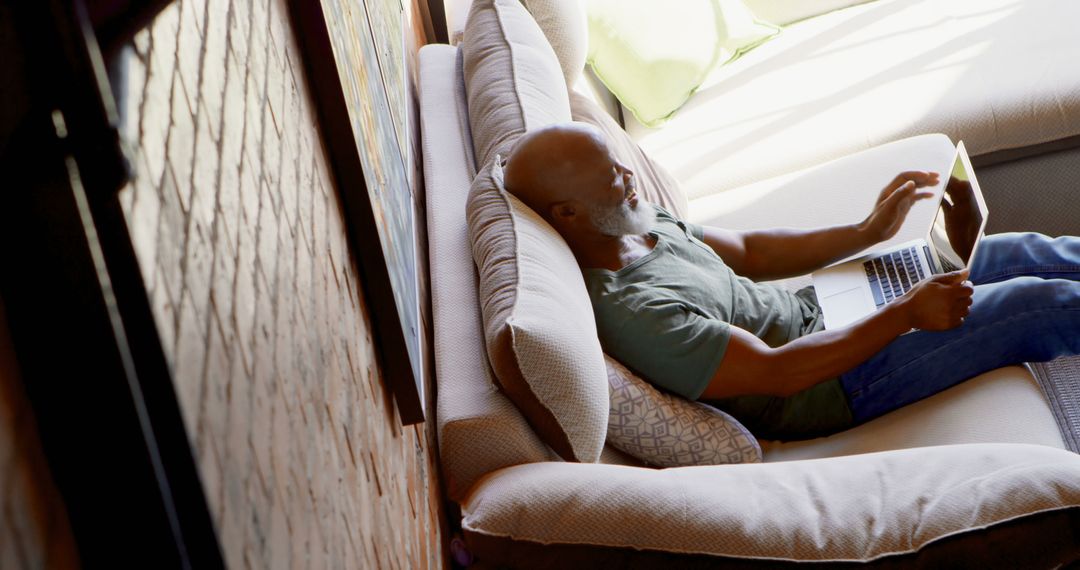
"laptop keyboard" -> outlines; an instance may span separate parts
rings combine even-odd
[[[879,256],[863,263],[876,306],[880,307],[909,291],[914,285],[924,278],[923,270],[918,261],[916,250],[914,247]]]

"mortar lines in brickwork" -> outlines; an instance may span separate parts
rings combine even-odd
[[[427,478],[434,463],[422,453],[424,432],[414,427],[402,430],[375,366],[375,345],[357,271],[313,112],[283,5],[279,0],[232,1],[204,9],[184,0],[167,8],[162,33],[144,33],[136,50],[146,70],[133,87],[149,94],[138,102],[139,171],[150,178],[146,186],[160,201],[153,223],[158,238],[151,270],[155,314],[163,320],[163,341],[174,364],[184,342],[191,359],[177,383],[189,383],[185,403],[197,408],[192,434],[203,477],[221,478],[206,485],[217,524],[243,543],[226,546],[228,560],[262,567],[284,531],[288,559],[339,566],[354,557],[387,567],[422,564],[432,522],[418,513],[431,507]],[[181,32],[202,37],[194,54],[180,50]],[[369,548],[356,531],[376,538]],[[139,211],[137,192],[128,211]],[[220,94],[223,105],[208,102]],[[195,56],[197,62],[174,60]]]

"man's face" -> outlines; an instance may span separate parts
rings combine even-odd
[[[581,189],[580,200],[585,206],[589,221],[595,229],[603,235],[615,237],[647,233],[652,227],[655,215],[652,208],[637,195],[636,181],[632,171],[616,159],[602,140],[595,151],[585,162],[586,166]]]

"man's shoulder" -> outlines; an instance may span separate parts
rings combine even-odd
[[[650,205],[652,205],[656,212],[656,216],[658,220],[671,221],[669,222],[678,223],[680,220],[677,218],[670,212],[662,206],[654,203]]]
[[[687,236],[701,239],[702,233],[699,226],[685,221],[678,218],[670,212],[659,205],[653,204],[656,211],[656,217],[657,223],[654,230],[660,233],[664,233],[676,236]]]

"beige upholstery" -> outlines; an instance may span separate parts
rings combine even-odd
[[[694,552],[754,559],[866,560],[892,552],[926,552],[952,540],[1007,527],[1010,519],[1039,536],[1075,536],[1080,459],[1060,449],[1060,436],[1028,374],[1018,367],[995,371],[851,431],[811,442],[765,445],[766,463],[660,470],[633,467],[635,460],[606,445],[597,464],[564,463],[538,438],[515,407],[495,386],[484,352],[475,273],[463,220],[465,199],[474,172],[455,48],[429,45],[420,51],[420,91],[434,327],[440,454],[448,495],[462,505],[466,537],[514,537],[549,550],[563,544],[605,544],[632,563],[664,552]],[[747,227],[778,219],[789,225],[822,225],[863,215],[883,184],[899,169],[946,167],[953,147],[947,136],[931,135],[876,148],[849,159],[772,179],[713,198],[695,199],[690,206],[691,221]],[[970,25],[1005,10],[995,0],[982,15],[949,25]],[[997,553],[1002,545],[993,535],[973,547]],[[871,3],[825,16],[869,10]],[[1011,9],[1040,10],[1036,3],[1020,3]],[[476,552],[482,560],[498,560],[486,552]],[[931,215],[917,208],[912,220]],[[891,10],[900,4],[881,0]]]
[[[1041,512],[1080,507],[1080,455],[1043,446],[1015,444],[964,444],[807,461],[656,470],[593,464],[540,463],[509,468],[493,473],[462,502],[463,528],[468,532],[535,541],[544,544],[587,544],[777,560],[866,560],[913,551],[944,537]]]
[[[641,126],[627,113],[627,129],[651,157],[672,171],[692,199],[812,166],[883,143],[923,133],[940,132],[955,140],[963,138],[972,156],[1010,148],[1024,147],[1080,134],[1080,42],[1076,41],[1075,22],[1080,21],[1080,3],[1073,0],[958,0],[940,3],[922,0],[879,0],[825,14],[790,26],[778,37],[717,71],[668,124],[654,131]]]
[[[881,190],[900,172],[911,170],[927,170],[941,173],[948,172],[955,154],[955,146],[945,135],[935,134],[915,137],[880,146],[788,175],[690,201],[688,218],[692,222],[735,229],[750,229],[766,227],[810,228],[854,223],[863,220],[871,210]],[[897,235],[885,244],[895,244],[925,236],[925,229],[929,227],[937,208],[933,199],[927,199],[915,204]],[[944,180],[932,189],[939,195],[943,190]]]
[[[562,69],[566,85],[574,85],[584,68],[588,50],[588,36],[587,19],[584,0],[521,0],[549,41]]]
[[[870,0],[744,0],[745,5],[759,18],[776,25],[786,25],[835,10],[858,4],[864,3]]]
[[[604,360],[588,293],[575,257],[555,228],[503,188],[503,172],[498,157],[475,177],[466,203],[466,220],[479,278],[479,299],[489,360],[502,389],[521,411],[541,438],[567,461],[597,462],[606,436],[609,402]]]
[[[456,85],[461,76],[460,69],[455,70],[457,49],[443,45],[429,45],[420,50],[420,103],[423,122],[422,137],[427,207],[434,335],[435,371],[438,384],[437,420],[442,472],[450,498],[459,498],[484,474],[508,465],[549,460],[556,456],[537,436],[514,405],[497,389],[487,361],[478,298],[478,285],[465,223],[465,203],[473,175],[469,141],[463,139],[465,117],[463,93]]]
[[[1026,443],[1066,449],[1043,392],[1025,367],[1014,366],[991,371],[924,400],[900,409],[858,427],[828,437],[798,442],[769,442],[764,444],[766,462],[786,461],[850,455],[890,450],[964,443]]]
[[[477,164],[488,164],[496,154],[508,156],[514,141],[524,132],[541,126],[570,120],[568,93],[559,63],[548,41],[526,9],[516,0],[475,0],[471,6],[461,47],[473,146],[476,152]]]

